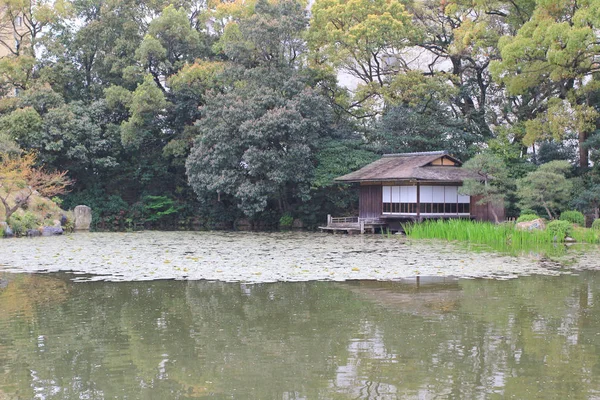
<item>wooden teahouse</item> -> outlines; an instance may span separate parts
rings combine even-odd
[[[336,182],[360,184],[360,189],[358,221],[365,220],[380,226],[386,226],[393,230],[400,229],[400,223],[408,221],[420,221],[424,219],[460,218],[495,221],[490,207],[494,207],[499,219],[504,219],[504,205],[476,204],[481,199],[460,194],[458,189],[466,178],[479,178],[471,172],[461,168],[462,162],[445,151],[431,152],[387,154],[380,159],[352,173],[336,178]]]

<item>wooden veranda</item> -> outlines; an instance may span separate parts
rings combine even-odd
[[[327,225],[317,228],[322,232],[343,233],[353,234],[358,233],[363,234],[368,232],[371,233],[375,233],[377,229],[381,230],[386,227],[387,223],[379,218],[344,217],[333,217],[328,214],[327,221]]]

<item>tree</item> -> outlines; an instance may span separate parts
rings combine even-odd
[[[593,184],[582,191],[573,201],[575,207],[586,212],[591,211],[594,215],[594,219],[600,218],[600,184]]]
[[[214,197],[221,199],[230,198],[247,216],[253,216],[273,206],[283,212],[290,210],[294,202],[310,198],[311,179],[314,172],[314,155],[319,139],[327,134],[329,121],[328,106],[324,98],[305,86],[306,82],[294,72],[287,75],[280,72],[276,74],[260,69],[246,79],[238,83],[236,88],[227,93],[214,95],[201,110],[204,116],[198,123],[199,133],[186,163],[187,173],[190,184],[200,198]]]
[[[459,158],[466,159],[474,153],[476,144],[483,143],[483,139],[470,132],[464,121],[456,119],[440,110],[436,113],[423,113],[411,107],[400,106],[389,110],[381,119],[377,125],[373,141],[380,150],[385,153],[435,151],[442,149],[447,150]]]
[[[29,153],[22,155],[4,155],[0,161],[0,201],[4,207],[5,211],[5,218],[7,222],[12,214],[27,203],[28,199],[35,193],[47,197],[51,197],[65,193],[68,186],[73,182],[66,177],[66,171],[60,172],[48,172],[39,167],[35,167],[36,157],[34,153]]]
[[[571,165],[566,161],[560,161],[556,160],[542,165],[535,171],[531,172],[521,179],[517,181],[517,194],[520,199],[520,204],[522,208],[536,208],[541,205],[546,211],[549,218],[554,220],[558,215],[557,210],[563,209],[567,204],[570,198],[572,184],[564,175],[572,169]]]
[[[0,15],[0,44],[14,56],[18,56],[24,53],[35,57],[36,45],[44,29],[51,24],[69,15],[71,8],[70,2],[63,0],[53,1],[35,0],[3,0],[1,4],[2,6],[2,12]]]
[[[472,172],[478,178],[466,179],[459,191],[461,194],[480,197],[478,204],[503,204],[507,195],[506,190],[508,175],[506,167],[501,159],[492,154],[479,154],[464,163],[462,168]],[[495,211],[494,207],[490,207],[496,223],[499,223],[499,218]]]
[[[530,107],[522,122],[526,122],[526,144],[532,144],[541,139],[552,137],[562,139],[566,134],[573,133],[578,137],[579,147],[579,162],[581,167],[588,167],[588,150],[584,144],[590,133],[594,131],[598,114],[591,101],[593,93],[597,90],[598,84],[595,75],[599,70],[597,55],[600,51],[597,32],[600,24],[595,1],[586,0],[574,2],[563,0],[559,1],[538,2],[531,18],[518,31],[516,35],[502,37],[497,44],[501,52],[502,60],[493,62],[491,69],[498,82],[505,85],[510,95],[523,98],[529,98],[534,106]]]
[[[411,18],[403,3],[397,0],[388,1],[382,0],[369,1],[319,0],[314,3],[311,9],[312,17],[308,35],[309,43],[312,52],[311,58],[317,67],[333,68],[358,80],[359,84],[349,109],[357,109],[356,114],[370,115],[381,110],[384,89],[388,86],[393,78],[402,71],[406,71],[408,66],[402,62],[401,54],[413,43],[417,33],[412,23]]]

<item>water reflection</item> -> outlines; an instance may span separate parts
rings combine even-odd
[[[251,285],[197,281],[164,281],[113,283],[100,282],[72,283],[69,275],[0,274],[0,398],[49,399],[112,398],[275,398],[279,399],[328,398],[513,398],[576,399],[592,398],[600,396],[600,274],[591,271],[580,276],[532,276],[509,281],[439,279],[403,282],[285,283]]]

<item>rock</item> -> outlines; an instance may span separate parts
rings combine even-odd
[[[516,228],[518,229],[525,230],[543,230],[546,228],[545,223],[543,219],[539,218],[531,221],[525,222],[521,222],[516,224]]]
[[[294,219],[292,224],[292,228],[297,229],[302,229],[304,228],[304,224],[302,220],[297,218],[295,219]]]
[[[252,230],[252,226],[251,221],[245,218],[242,218],[235,221],[235,229],[241,231],[250,231]]]
[[[26,236],[29,237],[37,237],[42,235],[40,231],[35,229],[30,229],[26,231]]]
[[[576,240],[572,238],[567,236],[566,238],[565,236],[564,242],[567,243],[575,243],[576,241]]]
[[[4,232],[4,237],[12,237],[14,236],[14,232],[6,222],[0,222],[0,227]]]
[[[60,224],[61,226],[65,226],[67,224],[68,220],[68,218],[63,214],[61,214],[60,217]]]
[[[85,230],[89,231],[92,220],[91,208],[87,206],[83,205],[77,205],[74,210],[74,231],[81,231]]]
[[[62,227],[58,226],[59,227],[53,226],[47,226],[42,228],[41,235],[43,236],[47,236],[62,235],[63,231]]]

